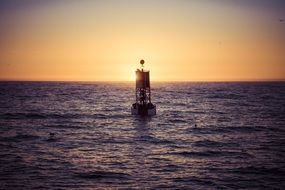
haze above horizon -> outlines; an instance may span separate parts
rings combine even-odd
[[[92,1],[84,0],[80,1],[72,0],[65,1],[3,0],[0,3],[0,80],[57,81],[131,81],[135,79],[134,72],[139,65],[140,59],[144,59],[146,68],[151,71],[151,80],[156,81],[248,81],[285,80],[285,1],[279,0],[253,0],[249,1],[243,0],[236,1],[220,0],[194,0],[190,1],[180,0],[173,1],[169,0],[120,0]]]

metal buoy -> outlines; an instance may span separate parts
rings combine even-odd
[[[141,116],[150,115],[156,115],[156,107],[151,101],[151,95],[149,71],[144,70],[143,68],[145,61],[142,59],[140,62],[142,68],[136,70],[136,87],[135,91],[136,101],[133,105],[132,103],[131,111],[132,115],[143,115]]]

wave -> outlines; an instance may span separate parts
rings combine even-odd
[[[8,137],[4,137],[0,138],[0,141],[5,142],[14,142],[25,141],[34,140],[40,138],[39,136],[26,134],[16,134],[18,135]]]
[[[149,143],[154,144],[170,144],[175,143],[169,140],[156,138],[151,136],[145,135],[142,136],[140,136],[137,140],[141,142]]]
[[[42,114],[30,113],[4,113],[6,114],[1,114],[0,117],[0,119],[45,119],[46,117],[46,116]]]
[[[261,167],[253,166],[249,166],[247,167],[240,167],[232,170],[233,173],[246,174],[264,175],[269,175],[285,176],[285,170],[283,168],[271,167]]]
[[[182,152],[177,152],[171,153],[169,154],[176,155],[185,157],[198,158],[204,158],[219,157],[223,157],[240,158],[249,158],[254,157],[248,153],[244,152],[232,151],[191,151],[180,151]]]
[[[110,117],[110,115],[104,114],[100,114],[96,113],[92,114],[93,113],[87,114],[79,113],[81,114],[75,113],[3,113],[5,114],[0,114],[0,119],[4,119],[8,120],[10,119],[14,120],[29,119],[81,119],[85,118],[98,119],[106,119]],[[116,118],[126,117],[124,115],[114,115],[115,119]]]
[[[130,175],[126,173],[117,172],[101,171],[90,171],[92,172],[88,172],[76,173],[75,176],[80,178],[91,179],[110,179],[115,180],[113,179],[122,180],[126,180],[130,179],[131,175]]]
[[[268,131],[269,130],[265,127],[257,126],[244,126],[222,127],[212,126],[209,126],[205,127],[192,127],[187,129],[186,131],[187,133],[204,134],[221,134],[225,133],[226,134],[231,133],[229,134],[236,133],[244,133],[259,132],[264,130]]]
[[[234,100],[246,98],[246,96],[245,95],[230,93],[228,94],[213,94],[206,96],[206,98],[213,99],[219,99],[228,100],[232,100],[232,99]]]
[[[230,146],[232,147],[237,146],[237,143],[232,143],[220,142],[208,140],[200,140],[202,141],[198,141],[194,142],[194,146],[199,147],[222,147],[226,146],[226,147]]]

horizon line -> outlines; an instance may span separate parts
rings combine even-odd
[[[211,82],[215,83],[222,82],[285,82],[285,79],[265,79],[257,80],[254,79],[250,80],[153,80],[150,82],[159,83],[164,83],[162,82],[169,83],[185,83],[190,82],[188,83],[195,82]],[[67,82],[65,83],[72,82],[80,82],[101,83],[99,82],[106,83],[118,83],[125,82],[123,83],[130,82],[135,82],[135,80],[10,80],[12,79],[7,80],[3,79],[0,79],[0,82]]]

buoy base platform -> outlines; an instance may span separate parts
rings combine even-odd
[[[156,105],[152,104],[153,103],[144,104],[140,104],[134,103],[133,105],[132,103],[131,111],[132,115],[150,116],[156,115]]]

